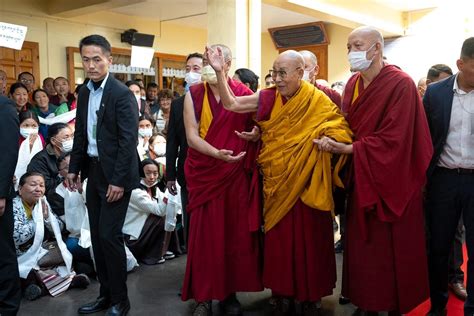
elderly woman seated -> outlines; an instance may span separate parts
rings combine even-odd
[[[33,300],[48,293],[54,297],[73,287],[86,288],[90,282],[86,275],[76,275],[72,269],[72,255],[67,249],[61,237],[61,230],[64,225],[52,212],[48,203],[44,196],[45,192],[45,181],[42,174],[33,172],[27,172],[20,178],[18,195],[13,199],[14,227],[13,236],[17,255],[22,288],[26,299]],[[54,241],[44,243],[45,229],[51,233]]]

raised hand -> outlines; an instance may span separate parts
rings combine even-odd
[[[224,57],[222,51],[220,47],[216,47],[216,49],[212,48],[213,47],[206,46],[205,52],[205,56],[210,66],[217,72],[223,71],[223,70],[225,63]]]
[[[233,152],[232,150],[220,149],[222,150],[218,150],[215,156],[215,158],[223,160],[227,162],[236,162],[241,160],[245,156],[246,152],[241,152],[238,154],[234,156],[232,156]]]

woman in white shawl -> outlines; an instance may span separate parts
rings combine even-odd
[[[61,238],[61,229],[64,224],[52,213],[48,203],[44,197],[45,189],[45,183],[44,178],[41,174],[33,172],[27,172],[19,179],[19,195],[13,199],[14,227],[13,237],[17,254],[20,276],[25,298],[29,300],[34,300],[47,293],[56,296],[62,293],[71,287],[85,288],[90,284],[89,279],[84,275],[76,275],[72,269],[72,256]],[[45,228],[54,236],[55,243],[43,244]]]

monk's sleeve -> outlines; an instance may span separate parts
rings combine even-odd
[[[398,220],[403,214],[406,207],[415,192],[421,188],[425,181],[425,174],[432,152],[431,140],[425,114],[415,86],[411,80],[407,78],[399,83],[391,92],[388,104],[373,105],[386,107],[381,113],[380,123],[373,133],[354,142],[353,147],[354,179],[354,189],[360,207],[368,211],[375,211],[380,220],[390,222]]]

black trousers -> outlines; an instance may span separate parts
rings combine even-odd
[[[431,304],[433,309],[442,309],[446,306],[448,298],[448,261],[457,227],[462,216],[466,232],[466,243],[469,257],[474,258],[474,173],[460,174],[453,170],[442,168],[436,168],[427,188],[426,212],[428,213],[427,220],[427,228],[430,233],[428,249],[428,258]],[[468,296],[464,306],[465,315],[472,315],[474,311],[474,261],[469,259],[468,266],[467,290]]]
[[[86,192],[87,203],[91,234],[91,238],[97,273],[100,284],[100,297],[110,298],[112,304],[116,304],[128,298],[126,282],[127,277],[126,262],[126,255],[124,245],[124,240],[122,230],[130,198],[131,192],[125,192],[121,199],[112,203],[108,203],[106,196],[109,183],[104,176],[100,162],[91,159]]]
[[[448,277],[449,283],[453,284],[456,283],[460,283],[464,284],[464,273],[461,268],[464,260],[462,246],[464,238],[464,229],[463,222],[461,216],[461,219],[456,230],[454,240],[450,254],[449,258],[448,271],[449,272]]]
[[[19,276],[17,258],[13,238],[13,227],[14,225],[12,200],[7,198],[4,215],[0,217],[0,315],[5,316],[16,315],[20,305],[21,297],[20,279]]]

